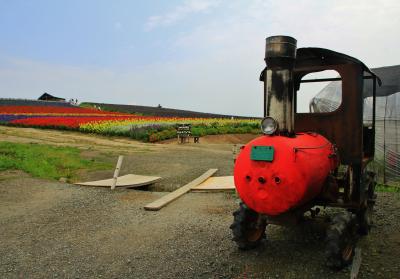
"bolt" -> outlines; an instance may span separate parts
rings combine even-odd
[[[264,177],[259,177],[258,179],[259,183],[264,184],[266,181]]]

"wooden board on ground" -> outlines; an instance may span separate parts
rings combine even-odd
[[[233,176],[224,176],[222,177],[210,177],[202,183],[192,188],[193,191],[228,191],[235,190],[234,180]]]
[[[147,210],[157,211],[168,204],[181,196],[189,191],[195,186],[201,183],[214,174],[218,169],[210,169],[199,177],[187,184],[170,193],[151,203],[146,205],[144,208]]]
[[[116,185],[116,187],[138,187],[152,184],[160,180],[161,178],[162,177],[146,176],[130,174],[128,174],[123,176],[118,177]],[[75,185],[88,186],[106,187],[110,187],[113,181],[113,178],[109,179],[95,181],[85,182],[80,182],[74,183]]]

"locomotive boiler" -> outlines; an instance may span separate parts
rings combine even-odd
[[[327,231],[326,247],[327,263],[330,267],[338,269],[350,263],[354,254],[354,249],[358,234],[366,234],[370,230],[372,209],[375,202],[374,186],[374,174],[368,171],[366,167],[373,158],[374,148],[375,123],[363,123],[363,100],[364,80],[370,81],[373,95],[373,115],[375,115],[375,100],[376,82],[380,83],[379,78],[360,61],[352,57],[326,49],[318,48],[297,48],[297,40],[288,36],[274,36],[266,38],[265,67],[259,79],[264,83],[264,118],[261,123],[262,135],[243,146],[236,160],[234,168],[234,179],[237,192],[242,202],[239,209],[234,212],[234,221],[231,226],[233,238],[241,249],[250,249],[259,245],[265,237],[266,226],[270,223],[281,225],[296,224],[304,219],[304,213],[310,211],[313,217],[320,211],[320,207],[338,207],[344,209],[332,218]],[[296,109],[297,92],[303,82],[337,81],[341,81],[342,103],[332,112],[300,113]],[[339,77],[310,80],[303,79],[307,74],[332,69],[339,73]]]

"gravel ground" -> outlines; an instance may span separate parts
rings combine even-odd
[[[163,181],[153,187],[158,192],[123,189],[113,190],[84,187],[32,178],[21,172],[0,172],[0,278],[349,278],[349,268],[339,272],[332,272],[324,266],[324,223],[319,219],[306,222],[296,227],[288,228],[269,225],[267,229],[267,239],[261,247],[252,251],[239,251],[231,240],[230,224],[233,218],[231,214],[238,206],[235,195],[227,193],[189,193],[157,212],[144,211],[143,206],[165,194],[157,190],[170,190],[192,180],[209,168],[219,167],[218,175],[230,175],[232,168],[231,144],[205,144],[201,145],[170,146],[145,150],[126,155],[122,173],[162,175]],[[375,215],[376,221],[371,233],[359,241],[363,259],[359,278],[400,278],[400,224],[400,195],[396,193],[379,193]],[[112,175],[112,170],[105,172],[83,174],[86,178]],[[116,160],[116,154],[109,153],[109,160]],[[97,153],[87,150],[85,156],[89,157]],[[324,210],[321,214],[332,213]]]
[[[270,225],[267,229],[267,240],[263,246],[253,251],[239,252],[231,239],[229,227],[232,221],[231,212],[237,208],[236,196],[226,193],[189,193],[158,212],[146,212],[142,207],[164,193],[124,189],[112,192],[108,189],[87,188],[17,176],[19,178],[8,178],[0,182],[0,278],[349,278],[349,269],[335,273],[324,267],[323,246],[324,231],[320,221],[311,221],[294,228],[287,228]],[[362,239],[359,244],[362,249],[363,261],[359,278],[399,278],[400,271],[399,262],[400,251],[399,222],[400,203],[398,194],[379,193],[376,216],[378,220],[370,235]]]

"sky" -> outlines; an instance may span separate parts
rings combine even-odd
[[[264,0],[172,0],[168,1],[102,0],[12,0],[0,0],[0,97],[35,99],[45,92],[61,97],[96,102],[158,106],[214,113],[251,116],[263,116],[263,86],[258,77],[265,64],[264,60],[265,38],[274,35],[289,35],[297,39],[299,47],[324,47],[356,57],[372,68],[400,64],[400,0],[333,1],[289,0],[272,1]],[[309,98],[299,100],[300,106],[308,107]]]

